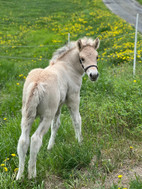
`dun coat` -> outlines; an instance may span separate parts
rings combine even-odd
[[[98,55],[97,51],[96,51],[99,46],[99,40],[98,38],[94,40],[86,37],[75,42],[72,42],[65,46],[57,50],[53,55],[53,57],[50,61],[49,66],[44,69],[40,69],[42,68],[32,70],[29,74],[24,85],[23,94],[22,118],[21,125],[21,129],[22,131],[19,140],[17,149],[19,158],[19,168],[17,176],[17,180],[21,178],[24,170],[25,158],[29,146],[30,144],[30,157],[28,165],[28,174],[29,179],[35,177],[36,177],[36,163],[37,155],[42,144],[43,137],[50,127],[51,124],[51,135],[48,146],[48,151],[52,148],[54,144],[57,131],[60,125],[60,111],[64,102],[67,105],[70,111],[74,126],[75,135],[79,143],[80,143],[82,139],[81,132],[81,117],[79,112],[80,94],[80,90],[82,82],[82,77],[85,71],[91,81],[96,81],[98,77],[97,61]],[[31,138],[31,143],[29,137],[32,124],[36,116],[40,116],[40,123],[37,129]]]

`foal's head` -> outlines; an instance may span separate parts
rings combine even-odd
[[[97,65],[98,53],[96,50],[98,49],[100,42],[98,38],[97,37],[94,41],[90,40],[90,41],[86,39],[87,40],[78,40],[77,45],[78,45],[79,53],[79,59],[82,66],[82,67],[87,74],[91,81],[93,81],[97,80],[98,76],[99,76],[98,69]]]

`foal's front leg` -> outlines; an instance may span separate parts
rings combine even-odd
[[[75,135],[79,143],[81,143],[82,139],[81,128],[81,118],[79,110],[80,98],[79,94],[77,93],[76,95],[76,93],[72,95],[68,98],[67,104],[68,108],[69,108],[73,123],[75,132]]]
[[[81,117],[79,111],[77,111],[71,110],[71,114],[74,126],[75,131],[75,135],[79,143],[81,143],[82,139],[81,128]]]

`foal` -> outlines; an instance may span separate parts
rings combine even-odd
[[[48,146],[48,151],[53,147],[55,140],[56,134],[60,124],[60,114],[61,106],[65,103],[69,108],[74,125],[75,135],[79,143],[81,142],[81,119],[79,111],[80,95],[80,90],[82,82],[82,76],[85,71],[91,81],[96,81],[98,77],[97,59],[98,57],[97,49],[100,43],[98,37],[94,40],[86,38],[81,39],[76,42],[72,42],[66,46],[59,49],[54,53],[53,57],[50,61],[50,65],[44,69],[40,69],[42,68],[32,70],[29,74],[24,85],[23,94],[22,119],[21,124],[21,128],[22,132],[19,140],[17,149],[19,158],[19,170],[16,178],[17,180],[21,178],[24,170],[25,157],[30,143],[30,157],[28,165],[28,175],[29,179],[36,177],[36,161],[37,155],[42,144],[43,137],[50,127],[51,124],[51,135]],[[31,144],[30,141],[29,136],[32,124],[37,115],[41,116],[40,117],[40,123],[37,129],[31,138]]]

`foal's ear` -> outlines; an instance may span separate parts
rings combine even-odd
[[[99,48],[100,42],[99,38],[97,38],[94,40],[94,44],[93,45],[96,50]]]
[[[83,47],[83,45],[81,41],[81,40],[80,38],[77,42],[77,44],[79,51],[81,51]]]

